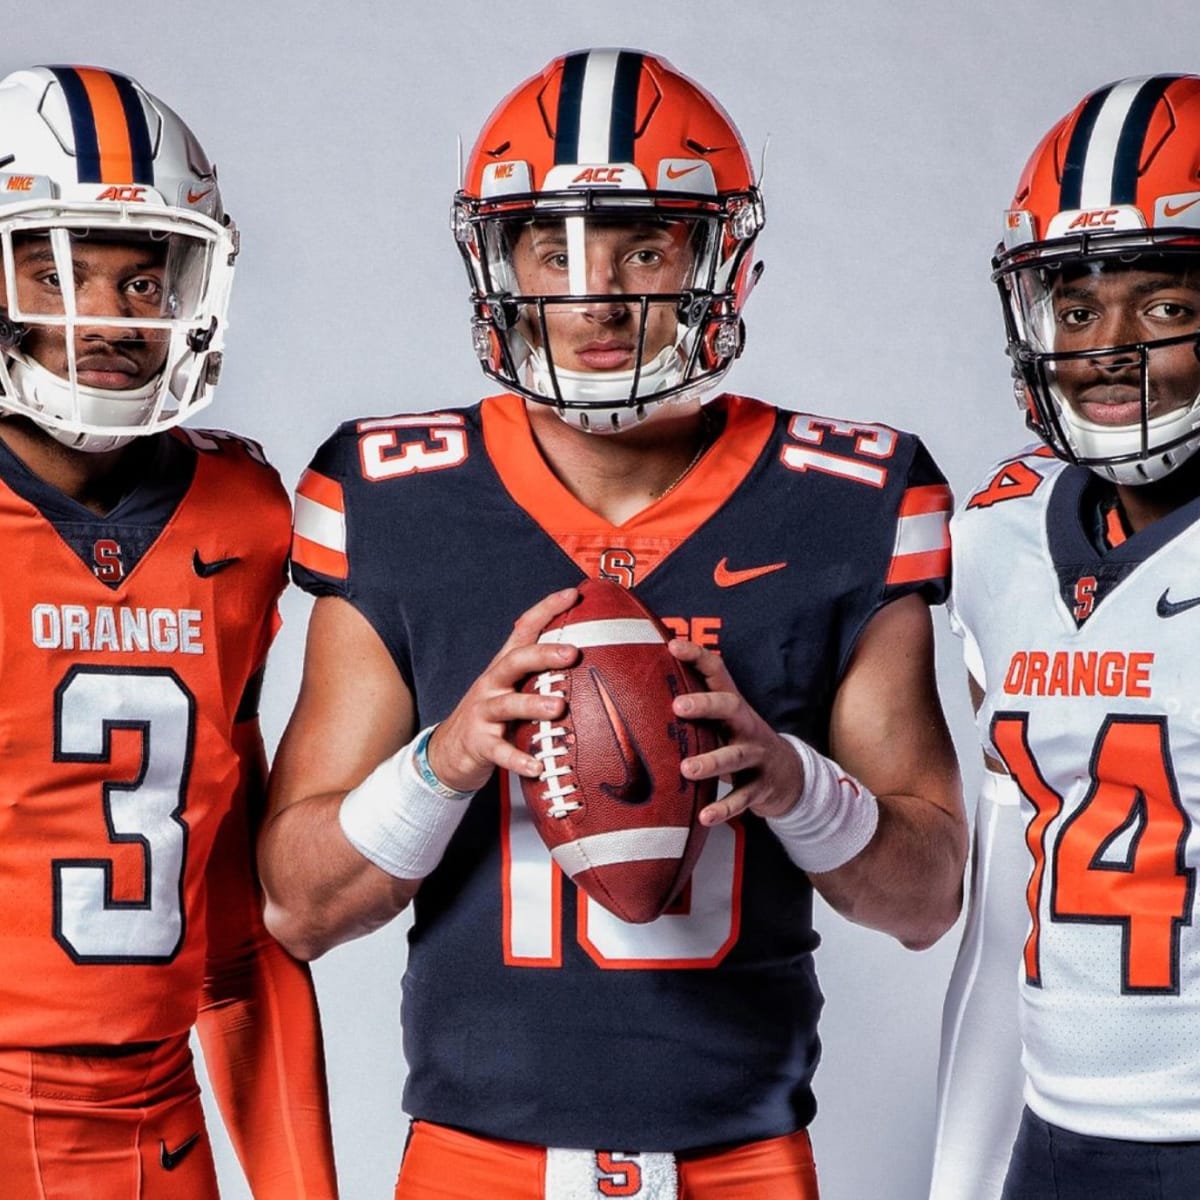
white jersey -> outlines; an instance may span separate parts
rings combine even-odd
[[[1002,465],[953,520],[953,625],[964,638],[967,665],[985,693],[977,720],[984,748],[1004,764],[1019,786],[1030,867],[1026,896],[1031,920],[1019,968],[1026,1104],[1046,1121],[1086,1134],[1134,1140],[1200,1140],[1200,922],[1194,921],[1200,809],[1200,676],[1194,663],[1200,643],[1200,500],[1103,552],[1093,545],[1094,503],[1082,503],[1092,474],[1032,450]]]

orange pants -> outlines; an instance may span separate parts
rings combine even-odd
[[[217,1181],[187,1038],[183,1036],[149,1050],[114,1057],[34,1050],[0,1049],[0,1193],[15,1200],[218,1200]]]
[[[555,1200],[544,1196],[545,1150],[537,1146],[482,1138],[419,1120],[413,1126],[396,1187],[395,1200],[547,1200]],[[679,1200],[820,1200],[809,1136],[804,1131],[708,1154],[678,1155]],[[638,1192],[602,1183],[597,1189],[597,1200],[615,1196],[630,1196],[637,1200]]]

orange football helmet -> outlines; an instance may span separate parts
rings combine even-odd
[[[1088,466],[1113,482],[1136,485],[1162,478],[1200,449],[1200,365],[1184,354],[1184,385],[1178,384],[1181,345],[1200,355],[1200,313],[1190,298],[1192,289],[1200,296],[1200,76],[1158,75],[1120,80],[1092,92],[1046,134],[1024,169],[992,267],[1002,299],[1018,397],[1030,427],[1062,458]],[[1122,312],[1096,298],[1117,295],[1113,284],[1136,271],[1138,291],[1126,289]],[[1128,296],[1150,294],[1153,298],[1131,304]]]
[[[727,114],[709,94],[660,58],[632,50],[579,51],[556,59],[509,95],[490,116],[472,152],[453,209],[453,230],[471,281],[474,345],[485,374],[522,396],[554,406],[566,421],[591,432],[612,432],[636,424],[673,397],[693,401],[715,386],[744,346],[741,310],[760,269],[749,256],[765,215],[743,140]],[[579,358],[562,349],[570,321],[594,331]]]

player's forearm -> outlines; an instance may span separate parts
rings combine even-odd
[[[210,962],[197,1024],[211,1085],[255,1200],[335,1200],[337,1192],[319,1019],[311,979],[306,969],[260,932],[259,945],[230,960]]]
[[[960,911],[967,842],[966,823],[950,811],[915,796],[879,796],[879,823],[872,841],[854,858],[834,871],[810,876],[815,887],[834,909],[854,922],[886,932],[911,949],[927,949],[953,925]]]
[[[259,869],[266,898],[264,914],[268,930],[297,958],[308,961],[341,943],[364,935],[384,925],[407,906],[420,882],[392,877],[370,862],[348,842],[337,818],[342,795],[329,794],[303,799],[279,811],[265,825],[259,843]]]

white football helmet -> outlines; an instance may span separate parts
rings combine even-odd
[[[1063,331],[1089,309],[1066,299],[1083,279],[1095,288],[1134,270],[1191,286],[1200,275],[1200,76],[1159,75],[1120,80],[1090,93],[1046,134],[1027,164],[1006,217],[1004,238],[992,265],[1002,299],[1018,396],[1030,427],[1059,455],[1122,485],[1141,485],[1163,478],[1200,449],[1200,386],[1167,405],[1169,370],[1188,347],[1200,357],[1200,314],[1173,324],[1162,320],[1157,337],[1146,324],[1141,335],[1115,337],[1115,343],[1072,348]],[[1089,419],[1068,397],[1067,379],[1124,371],[1140,393],[1139,414],[1127,423],[1105,424]]]
[[[553,406],[567,422],[588,432],[611,433],[638,424],[671,402],[698,403],[719,381],[743,347],[742,309],[761,268],[750,255],[764,221],[763,204],[742,138],[724,110],[706,91],[660,58],[633,50],[597,49],[564,55],[518,87],[493,111],[471,153],[453,211],[453,231],[467,268],[472,292],[474,346],[485,374],[524,397]],[[579,364],[552,348],[552,332],[575,326],[580,313],[592,322],[595,338],[573,345]],[[532,253],[538,285],[522,287],[520,264],[533,241],[544,245]],[[675,268],[638,270],[643,265],[664,258]]]
[[[209,403],[219,370],[238,240],[235,227],[222,209],[215,170],[190,130],[175,113],[129,77],[99,68],[54,66],[20,70],[0,80],[0,259],[3,271],[0,322],[0,409],[28,417],[72,449],[101,452],[175,425]],[[106,247],[132,248],[139,274],[118,280],[103,300],[100,286],[88,287],[88,255]],[[122,365],[132,386],[121,387],[121,373],[88,365],[97,352]],[[129,364],[136,358],[151,365],[137,371]],[[91,350],[101,344],[125,349]]]

